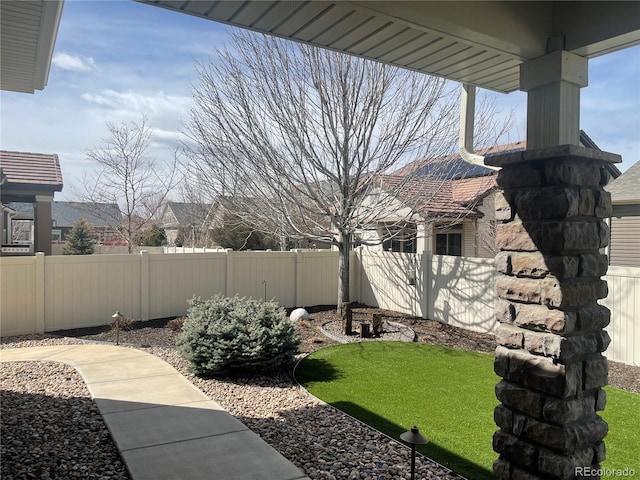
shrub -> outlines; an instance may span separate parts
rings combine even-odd
[[[185,317],[179,317],[171,320],[167,323],[166,328],[174,332],[179,332],[182,330],[184,322],[185,322]]]
[[[91,229],[85,220],[81,219],[78,223],[76,223],[67,235],[65,240],[66,242],[62,250],[62,255],[90,255],[94,253],[95,240],[93,237]]]
[[[134,239],[134,243],[139,246],[161,246],[166,244],[167,240],[165,230],[157,225],[153,224],[149,228],[140,231],[135,235]]]
[[[299,343],[293,324],[288,320],[284,309],[274,302],[266,302],[236,297],[225,297],[218,295],[208,300],[193,299],[181,332],[176,341],[178,352],[191,363],[191,370],[197,375],[202,376],[251,374],[266,372],[273,372],[292,363]]]
[[[134,326],[134,321],[130,319],[125,317],[121,317],[121,318],[117,320],[113,320],[110,325],[112,330],[115,331],[117,328],[121,331],[128,331],[133,330]]]

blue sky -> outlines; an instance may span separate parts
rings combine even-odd
[[[216,46],[222,46],[228,37],[229,26],[130,1],[88,1],[66,0],[47,88],[33,95],[4,92],[0,93],[0,145],[1,149],[59,154],[66,188],[56,199],[74,199],[73,189],[80,188],[79,178],[94,167],[83,154],[107,135],[105,123],[108,119],[116,123],[139,120],[142,114],[147,115],[153,130],[153,153],[159,157],[168,155],[189,116],[192,86],[195,82],[194,63],[207,60]],[[621,154],[623,158],[622,171],[640,159],[640,46],[625,51],[590,60],[589,87],[582,89],[581,126],[603,150]],[[507,140],[514,141],[525,138],[525,94],[519,92],[507,95],[495,94],[504,111],[516,108],[516,123]]]

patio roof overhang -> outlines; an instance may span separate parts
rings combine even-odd
[[[63,0],[34,0],[26,1],[2,0],[0,4],[0,89],[25,93],[33,93],[37,90],[41,90],[46,87],[63,6]]]
[[[339,51],[505,93],[520,89],[520,64],[555,50],[564,50],[586,58],[590,58],[640,44],[640,2],[533,2],[487,1],[464,2],[426,1],[363,2],[353,1],[269,1],[139,0],[146,3],[220,22]]]

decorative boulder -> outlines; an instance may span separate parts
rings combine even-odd
[[[302,308],[297,308],[292,311],[290,315],[290,319],[293,323],[301,319],[305,319],[306,320],[310,319],[310,316],[306,309]]]

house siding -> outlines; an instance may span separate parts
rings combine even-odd
[[[471,220],[466,220],[463,222],[462,237],[462,256],[468,256],[473,257],[477,256],[476,251],[475,232],[476,234],[475,222]]]
[[[611,218],[611,236],[609,253],[610,257],[610,264],[617,266],[640,267],[640,250],[638,241],[640,237],[640,216],[628,216],[630,217]]]

